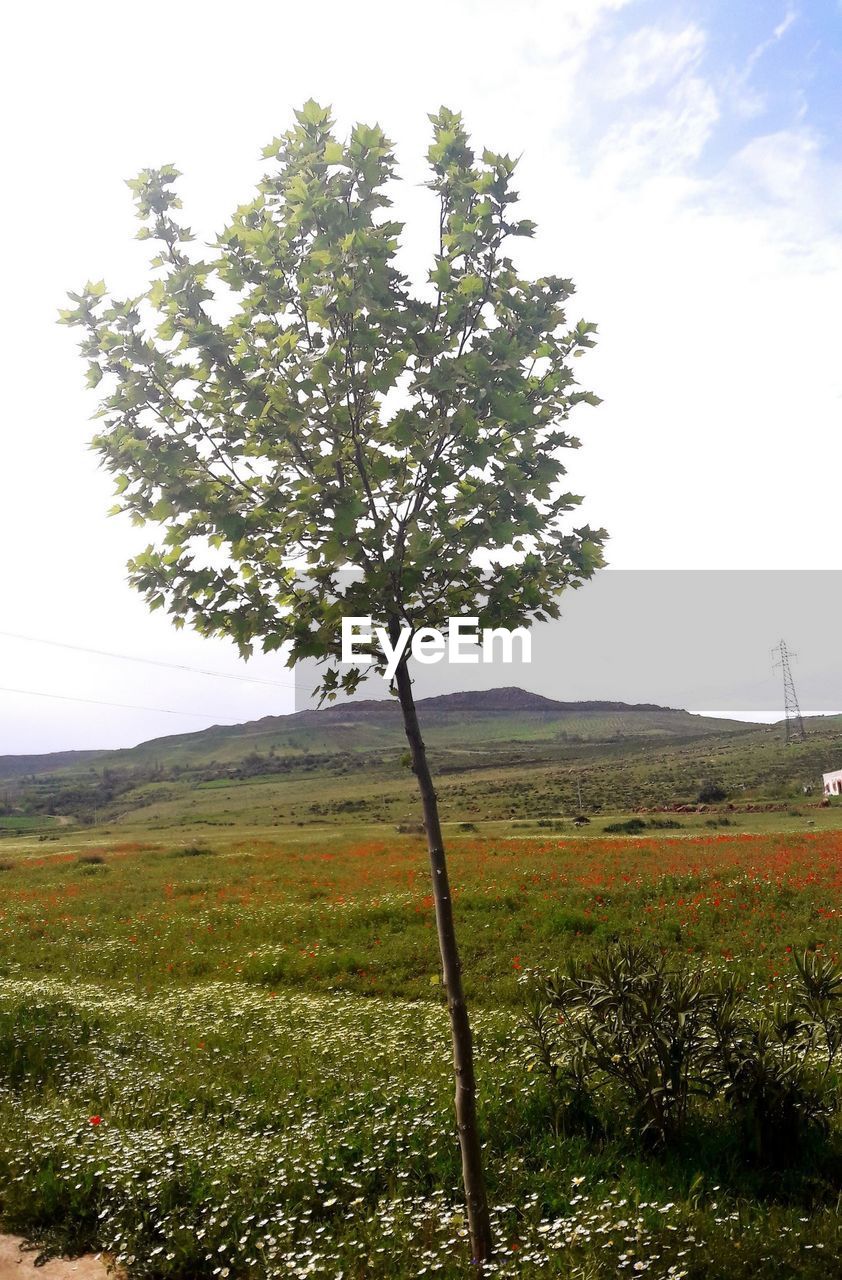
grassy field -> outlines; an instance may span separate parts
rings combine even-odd
[[[109,1248],[135,1277],[286,1276],[403,1277],[470,1274],[454,1137],[448,1039],[422,841],[385,826],[303,828],[65,831],[46,844],[26,834],[4,840],[0,921],[0,1201],[4,1223],[58,1248]],[[791,948],[841,949],[842,810],[732,814],[738,829],[705,826],[711,814],[681,815],[682,829],[618,836],[491,823],[472,833],[451,824],[452,872],[468,992],[474,1008],[486,1154],[502,1274],[606,1277],[627,1274],[704,1279],[840,1276],[842,1136],[836,1129],[807,1162],[772,1171],[753,1166],[713,1110],[682,1150],[656,1156],[621,1131],[592,1141],[559,1132],[542,1083],[530,1067],[522,1003],[530,972],[593,953],[615,936],[636,938],[723,970],[737,968],[762,989],[783,994],[791,978]]]
[[[2,1223],[54,1249],[107,1249],[133,1278],[325,1277],[358,1280],[471,1275],[453,1122],[449,1037],[418,804],[393,706],[371,703],[159,740],[125,752],[0,762],[0,1195]],[[586,1136],[565,1124],[534,1059],[525,1008],[536,975],[629,938],[702,966],[708,975],[735,973],[770,1002],[786,997],[801,948],[834,957],[842,950],[842,806],[819,803],[819,775],[841,758],[842,721],[814,721],[807,742],[786,748],[779,729],[713,721],[662,708],[556,704],[507,690],[429,702],[422,710],[445,823],[466,985],[474,1016],[489,1185],[500,1252],[494,1273],[601,1280],[627,1273],[706,1280],[841,1276],[842,1124],[774,1169],[754,1161],[715,1100],[701,1105],[680,1144],[656,1153],[623,1123]],[[713,783],[724,800],[701,799]]]
[[[50,815],[31,815],[9,814],[0,816],[0,834],[11,834],[34,831],[43,831],[52,829],[60,825],[60,820]]]

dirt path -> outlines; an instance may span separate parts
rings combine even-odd
[[[103,1260],[92,1255],[86,1255],[75,1260],[54,1259],[39,1267],[35,1267],[35,1260],[38,1255],[37,1250],[28,1250],[22,1247],[24,1242],[18,1237],[0,1234],[0,1280],[105,1280],[110,1274],[113,1280],[114,1274],[108,1272],[106,1264]]]

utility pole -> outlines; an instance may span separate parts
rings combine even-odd
[[[772,657],[777,659],[773,664],[774,668],[782,671],[784,694],[785,720],[785,741],[787,745],[805,740],[806,735],[791,669],[790,662],[798,656],[787,648],[786,642],[782,639],[776,647],[772,649]]]

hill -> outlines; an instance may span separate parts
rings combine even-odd
[[[410,819],[414,814],[413,779],[404,765],[406,743],[397,703],[391,699],[351,701],[313,710],[150,740],[131,749],[41,757],[12,758],[0,794],[0,827],[19,828],[22,820],[53,817],[80,822],[123,821],[152,825],[339,822],[358,821],[376,813],[378,819]],[[454,814],[533,813],[543,816],[576,805],[582,780],[590,789],[589,804],[606,807],[613,792],[623,803],[653,798],[656,767],[672,778],[669,787],[692,797],[698,773],[709,771],[695,758],[752,736],[758,727],[739,722],[713,720],[677,709],[609,701],[561,702],[514,687],[433,697],[419,701],[420,716],[446,810]],[[664,763],[654,766],[660,752],[680,760],[682,752],[691,752],[679,782]]]
[[[64,771],[70,773],[94,765],[99,769],[121,769],[150,765],[160,768],[236,763],[256,753],[295,755],[302,753],[366,752],[404,741],[398,705],[392,698],[341,702],[324,707],[232,725],[219,725],[195,732],[152,739],[127,749],[0,757],[0,780]],[[482,742],[557,741],[572,743],[613,743],[626,738],[686,738],[748,732],[745,722],[712,719],[653,704],[630,704],[614,701],[561,702],[515,687],[437,695],[419,701],[419,715],[430,744],[446,745],[469,738],[476,729]]]
[[[810,719],[807,742],[787,747],[781,727],[708,718],[679,709],[605,701],[562,702],[514,688],[435,696],[419,702],[421,721],[437,780],[444,820],[548,823],[582,809],[593,815],[648,809],[695,808],[706,783],[714,782],[737,807],[801,804],[805,786],[818,804],[821,772],[842,764],[842,716]],[[418,821],[414,781],[406,765],[406,742],[395,700],[356,701],[153,740],[122,751],[74,753],[45,757],[41,772],[36,757],[10,757],[17,772],[0,785],[0,831],[36,827],[47,819],[121,823],[153,830],[190,827],[365,826]]]
[[[10,755],[0,756],[0,781],[32,775],[37,775],[79,768],[100,757],[104,753],[96,750],[70,750],[56,753],[24,755]]]

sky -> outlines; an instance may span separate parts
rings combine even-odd
[[[333,106],[341,133],[357,120],[381,123],[395,143],[402,174],[396,213],[407,221],[405,262],[420,274],[432,248],[429,195],[423,188],[429,113],[443,103],[463,112],[476,143],[519,156],[520,215],[538,221],[537,236],[518,251],[523,270],[570,275],[578,284],[569,315],[598,322],[600,344],[580,365],[580,380],[604,399],[599,409],[582,408],[577,424],[584,446],[571,462],[571,487],[586,495],[585,517],[610,530],[609,562],[620,570],[836,570],[839,566],[838,502],[842,373],[839,351],[842,287],[842,5],[836,1],[685,0],[453,0],[420,4],[324,1],[315,8],[252,0],[235,7],[210,0],[124,5],[87,0],[71,5],[35,1],[6,12],[0,84],[6,128],[3,242],[6,246],[0,319],[5,370],[0,442],[0,753],[112,746],[292,709],[292,677],[273,656],[243,664],[229,644],[174,631],[161,611],[152,615],[126,584],[125,561],[145,543],[143,531],[107,514],[112,485],[87,447],[96,398],[85,390],[73,332],[54,324],[66,290],[101,277],[123,297],[145,286],[148,247],[138,241],[127,179],[146,166],[172,162],[181,170],[185,216],[201,238],[211,238],[261,177],[260,148],[290,124],[292,110],[310,96]],[[563,672],[557,697],[577,697],[575,671]],[[174,666],[126,661],[114,653]]]

